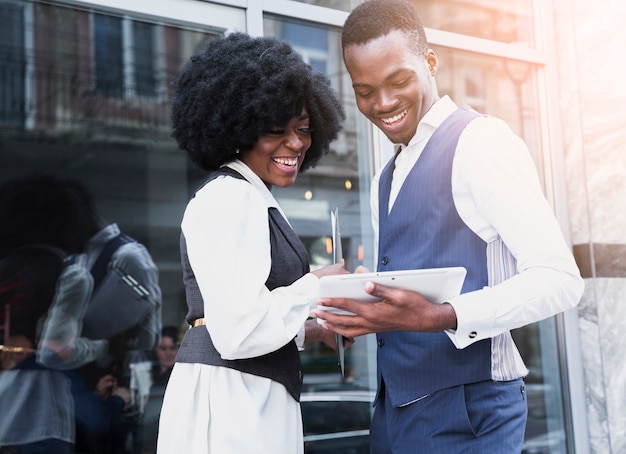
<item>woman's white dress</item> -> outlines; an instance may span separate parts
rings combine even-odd
[[[301,347],[304,340],[303,326],[318,298],[318,280],[313,274],[307,274],[289,286],[269,291],[265,286],[271,264],[268,207],[280,208],[271,193],[260,179],[239,160],[228,165],[243,175],[249,182],[229,177],[219,177],[201,188],[187,206],[181,226],[186,240],[189,259],[203,298],[206,326],[193,329],[208,329],[215,346],[225,360],[255,357],[275,351],[293,339]],[[295,454],[303,452],[302,420],[300,406],[282,385],[269,379],[227,368],[193,363],[176,363],[167,386],[159,423],[158,454],[256,453]]]

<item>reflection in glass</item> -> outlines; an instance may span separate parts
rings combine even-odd
[[[343,101],[347,117],[341,137],[331,145],[331,151],[316,167],[299,176],[295,184],[288,188],[274,188],[273,192],[294,228],[308,248],[312,269],[332,262],[332,245],[328,245],[331,232],[330,212],[337,207],[346,268],[352,271],[360,264],[372,268],[373,247],[369,207],[369,190],[371,170],[368,144],[362,140],[367,136],[355,104],[350,80],[344,68],[340,48],[340,34],[338,30],[298,21],[285,20],[277,17],[264,16],[264,35],[285,38],[315,69],[326,72]],[[375,345],[368,341],[370,336],[363,336],[346,353],[346,376],[341,376],[336,353],[322,344],[308,346],[301,354],[304,371],[305,392],[313,401],[335,395],[349,400],[340,404],[328,401],[303,403],[303,414],[305,426],[310,428],[319,412],[331,411],[333,405],[353,409],[364,408],[368,422],[375,387]],[[322,452],[330,446],[334,449],[358,449],[349,452],[368,452],[367,438],[362,433],[357,436],[324,441],[318,438],[315,443],[306,437],[306,452]],[[367,393],[360,397],[347,397],[355,390]],[[359,429],[367,429],[368,425],[360,424]]]
[[[182,65],[214,32],[148,21],[144,16],[118,15],[103,10],[56,5],[49,1],[0,2],[0,169],[0,181],[40,172],[77,178],[89,188],[99,212],[104,218],[116,220],[124,231],[147,246],[159,270],[159,282],[163,292],[163,320],[169,323],[182,324],[186,310],[180,267],[179,241],[180,221],[188,193],[187,159],[171,138],[169,84]],[[63,382],[49,396],[64,395]]]
[[[507,43],[518,43],[526,47],[534,47],[533,32],[533,4],[532,0],[483,0],[479,1],[473,0],[409,0],[417,6],[425,27],[457,33]]]
[[[448,95],[458,104],[467,104],[480,112],[500,118],[506,122],[514,132],[524,139],[534,160],[541,180],[545,187],[543,163],[547,151],[541,148],[542,126],[537,93],[538,68],[529,63],[499,58],[433,46],[439,60],[437,80],[440,95]],[[563,415],[563,396],[558,367],[557,338],[554,318],[514,330],[512,334],[530,372],[526,382],[526,389],[529,411],[524,452],[538,452],[565,453],[565,431]]]
[[[458,104],[466,104],[480,112],[498,117],[507,123],[515,133],[524,139],[536,164],[539,176],[545,186],[543,162],[545,152],[541,141],[542,129],[537,92],[538,67],[530,63],[461,51],[442,47],[432,46],[438,58],[437,81],[440,95],[448,95]]]
[[[358,0],[294,0],[304,3],[319,6],[331,8],[344,11],[349,11],[357,5],[355,4],[362,3]]]

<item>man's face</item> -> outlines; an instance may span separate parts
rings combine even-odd
[[[420,120],[438,98],[434,75],[437,63],[437,58],[432,50],[428,50],[427,55],[417,55],[415,50],[407,45],[407,38],[403,32],[397,30],[362,45],[349,45],[344,50],[344,59],[346,67],[351,77],[358,107],[361,112],[373,123],[394,143],[402,143],[406,145],[414,135]]]

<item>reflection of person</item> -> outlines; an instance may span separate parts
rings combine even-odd
[[[397,153],[377,175],[372,186],[373,223],[377,245],[377,271],[462,266],[468,271],[461,295],[437,306],[416,293],[367,284],[365,289],[384,300],[367,306],[351,300],[319,300],[321,304],[356,312],[352,317],[317,311],[313,313],[326,320],[326,326],[348,336],[377,333],[379,390],[371,428],[371,450],[377,453],[413,453],[417,445],[423,453],[469,452],[510,453],[521,452],[527,411],[522,377],[528,373],[508,331],[551,316],[578,304],[584,283],[548,203],[544,198],[528,148],[502,121],[455,105],[447,96],[440,98],[436,87],[437,56],[428,46],[415,6],[400,0],[370,0],[356,7],[346,20],[342,34],[343,57],[352,81],[359,110],[397,146]]]
[[[347,272],[338,264],[310,272],[308,252],[290,227],[271,192],[272,186],[287,187],[294,183],[299,172],[315,165],[338,135],[344,116],[340,101],[325,76],[314,72],[288,44],[272,38],[253,38],[241,33],[210,40],[205,49],[191,58],[176,81],[173,114],[174,135],[179,144],[202,169],[215,171],[189,202],[182,221],[181,252],[188,306],[187,320],[193,327],[185,333],[168,383],[159,424],[158,453],[257,452],[303,452],[301,413],[299,403],[302,375],[297,344],[321,339],[335,348],[334,335],[307,318],[318,294],[318,276]]]
[[[0,370],[4,371],[9,370],[35,353],[33,341],[29,337],[22,335],[15,335],[13,336],[9,336],[0,353]]]
[[[160,413],[165,389],[175,362],[176,354],[178,352],[179,340],[179,328],[174,326],[163,326],[161,333],[161,338],[159,343],[154,350],[154,359],[152,367],[151,377],[152,383],[149,390],[149,396],[145,405],[141,421],[141,426],[142,448],[144,454],[153,454],[156,450],[156,444],[158,428],[158,420]]]
[[[161,338],[159,343],[154,350],[156,361],[154,362],[152,376],[153,384],[166,384],[169,378],[169,376],[174,365],[179,343],[179,329],[174,326],[164,326],[161,331]]]
[[[9,330],[11,339],[21,339],[25,347],[37,345],[36,353],[27,356],[18,362],[13,362],[10,369],[0,374],[0,406],[3,410],[3,416],[0,420],[0,446],[6,447],[13,446],[21,452],[73,452],[74,438],[74,391],[72,386],[71,369],[95,360],[103,360],[107,353],[107,342],[92,340],[80,337],[82,319],[91,294],[92,284],[91,276],[83,267],[66,263],[64,254],[56,248],[40,245],[22,246],[7,254],[0,261],[0,309],[10,314]]]
[[[94,293],[84,320],[84,335],[96,339],[109,339],[125,331],[130,338],[128,346],[151,353],[158,340],[161,327],[161,291],[158,281],[158,270],[147,248],[141,243],[123,234],[117,224],[107,222],[97,213],[91,196],[84,186],[75,180],[74,184],[76,192],[82,196],[84,210],[82,214],[87,219],[91,235],[85,246],[85,253],[80,255],[77,260],[91,271],[94,276]]]

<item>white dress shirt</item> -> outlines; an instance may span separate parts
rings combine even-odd
[[[543,194],[534,163],[523,140],[514,134],[506,124],[497,118],[482,116],[472,121],[460,135],[452,167],[452,190],[454,203],[461,218],[472,230],[486,242],[490,283],[488,287],[461,295],[447,301],[454,307],[457,318],[457,329],[447,333],[457,348],[463,348],[481,339],[492,338],[508,331],[546,318],[575,306],[582,296],[584,282],[551,208]],[[407,174],[415,164],[435,130],[457,107],[450,98],[444,97],[434,104],[418,125],[415,136],[406,147],[402,145],[396,160],[389,205],[390,210]],[[371,190],[372,217],[377,252],[378,246],[378,189],[381,170],[375,176]]]
[[[280,208],[271,193],[257,175],[239,160],[228,165],[243,175],[249,182],[229,177],[219,177],[200,189],[188,205],[181,225],[187,244],[188,256],[204,301],[204,317],[214,345],[224,359],[237,359],[255,357],[277,350],[295,337],[302,343],[304,323],[316,305],[319,293],[318,279],[310,272],[289,286],[269,291],[265,285],[271,265],[268,207]],[[300,407],[282,385],[269,379],[227,368],[201,364],[176,363],[168,384],[159,426],[158,453],[179,453],[271,452],[301,453],[303,449],[303,433]],[[267,431],[268,426],[281,429]]]

